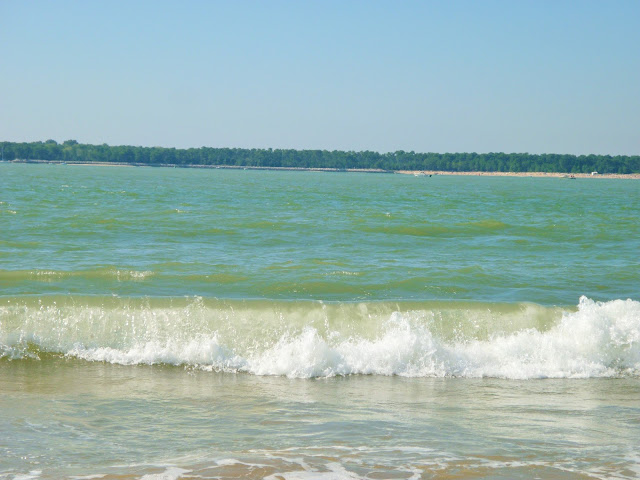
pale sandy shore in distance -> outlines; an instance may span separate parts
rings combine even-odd
[[[419,171],[406,170],[358,169],[314,168],[292,167],[273,167],[222,165],[194,165],[157,164],[112,162],[66,162],[51,160],[9,160],[5,163],[39,163],[78,166],[134,167],[188,168],[217,169],[262,170],[301,171],[379,173],[412,175],[420,177],[425,176],[451,175],[462,176],[494,176],[517,177],[552,178],[599,178],[622,179],[640,179],[640,173],[624,174],[574,173],[576,174],[552,172],[493,172],[471,171],[460,172],[448,171],[418,170]]]
[[[501,176],[510,177],[563,178],[604,178],[627,179],[640,179],[640,174],[620,174],[578,173],[572,174],[568,173],[548,172],[483,172],[479,171],[465,172],[441,171],[406,171],[402,170],[394,173],[412,175],[416,176],[443,175],[472,176]]]

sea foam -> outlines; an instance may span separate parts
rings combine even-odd
[[[87,308],[57,321],[68,326],[41,330],[31,321],[8,330],[1,322],[0,357],[12,359],[35,357],[44,352],[87,360],[129,365],[142,364],[182,365],[206,370],[306,378],[361,374],[372,375],[397,375],[411,377],[491,377],[512,379],[640,376],[640,302],[629,300],[598,302],[582,297],[576,311],[564,311],[559,319],[546,328],[527,326],[515,330],[495,329],[486,336],[470,334],[444,335],[435,327],[433,311],[394,311],[385,316],[368,317],[368,327],[375,334],[363,334],[361,330],[350,328],[348,318],[323,325],[315,318],[322,310],[312,312],[313,321],[298,317],[291,321],[281,314],[279,326],[261,335],[260,325],[244,330],[242,316],[219,318],[214,328],[202,318],[212,314],[207,308],[190,305],[184,309],[143,311],[137,310],[115,320],[103,311]],[[115,328],[119,334],[107,335],[108,328]],[[45,309],[44,320],[53,314]],[[352,321],[364,322],[366,315]],[[251,315],[261,315],[257,309]]]

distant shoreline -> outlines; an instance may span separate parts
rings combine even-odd
[[[455,171],[406,171],[395,171],[394,173],[404,174],[418,176],[448,175],[459,176],[489,176],[512,177],[558,178],[604,178],[627,179],[640,179],[640,174],[626,174],[572,173],[550,172],[494,172],[472,171],[459,172]]]
[[[159,164],[139,163],[117,162],[87,162],[83,161],[79,162],[68,161],[68,162],[53,160],[15,160],[4,161],[4,163],[56,164],[60,165],[81,166],[131,167],[173,168],[210,169],[258,170],[300,171],[337,172],[385,173],[390,174],[396,173],[395,171],[379,169],[346,169],[311,167],[277,167],[255,166],[229,165],[212,165],[190,164]]]
[[[342,172],[361,173],[376,173],[413,175],[418,177],[431,176],[489,176],[512,177],[553,178],[595,178],[628,179],[640,180],[640,174],[618,174],[543,172],[501,172],[467,171],[411,170],[356,169],[318,168],[294,167],[273,167],[226,165],[175,164],[159,164],[116,162],[68,162],[53,160],[5,160],[4,163],[43,164],[52,164],[76,166],[132,167],[182,168],[205,169],[261,170],[288,171]]]

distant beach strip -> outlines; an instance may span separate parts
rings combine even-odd
[[[350,168],[346,169],[313,167],[272,167],[258,166],[224,165],[178,164],[159,164],[116,162],[90,162],[84,161],[76,162],[72,161],[66,162],[54,160],[13,159],[3,163],[25,163],[82,166],[127,167],[189,168],[198,169],[218,169],[251,170],[294,171],[327,172],[374,173],[383,174],[400,174],[421,177],[452,175],[459,176],[489,176],[512,177],[555,178],[597,178],[620,179],[640,179],[640,173],[622,174],[593,172],[589,173],[537,172],[512,172],[490,171],[455,171],[433,170],[388,170],[372,168],[366,169]]]
[[[439,175],[479,176],[523,177],[550,178],[593,178],[640,179],[640,174],[636,173],[630,174],[601,174],[597,172],[589,173],[578,173],[542,172],[495,172],[473,171],[458,172],[456,171],[395,171],[394,173],[420,176]]]

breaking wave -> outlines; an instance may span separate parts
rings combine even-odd
[[[215,371],[308,378],[344,375],[398,375],[412,377],[492,377],[514,379],[640,376],[640,302],[629,300],[597,302],[582,296],[576,308],[564,309],[528,304],[507,305],[503,304],[401,303],[324,304],[320,302],[220,301],[197,298],[183,299],[59,298],[47,301],[22,297],[6,301],[0,308],[0,360],[7,361],[48,358],[54,356],[127,365],[169,364]]]

